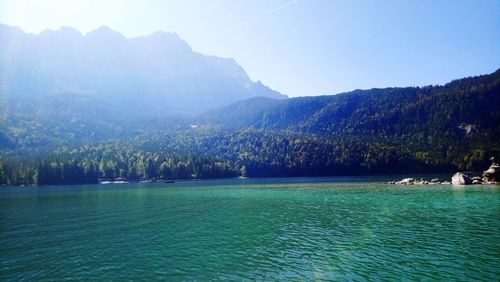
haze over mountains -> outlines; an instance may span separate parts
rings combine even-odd
[[[0,24],[0,67],[5,95],[9,98],[28,98],[35,99],[58,96],[70,96],[61,99],[69,99],[76,103],[92,103],[134,112],[160,114],[170,111],[197,112],[243,99],[260,96],[281,99],[287,97],[258,82],[253,82],[242,68],[232,59],[203,55],[193,51],[187,43],[175,34],[166,32],[157,32],[148,36],[144,36],[126,39],[123,35],[104,26],[85,35],[70,27],[62,27],[58,30],[46,30],[38,35],[26,34],[18,28]]]

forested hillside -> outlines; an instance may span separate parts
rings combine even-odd
[[[500,156],[500,70],[492,74],[457,80],[441,86],[360,90],[336,95],[276,100],[261,97],[242,101],[197,115],[176,113],[165,116],[128,115],[119,108],[100,108],[98,102],[84,99],[75,104],[71,94],[26,103],[20,100],[3,100],[4,108],[0,130],[0,184],[30,184],[96,183],[98,178],[111,179],[120,177],[133,180],[146,179],[227,177],[242,175],[254,177],[273,176],[305,176],[421,172],[440,172],[456,170],[480,170],[486,167],[491,156]]]
[[[442,86],[437,86],[360,90],[336,95],[275,100],[260,97],[238,102],[228,106],[215,109],[200,116],[201,121],[211,120],[213,124],[223,124],[229,128],[240,128],[249,127],[253,128],[284,129],[333,136],[348,134],[372,134],[394,136],[402,136],[416,133],[450,135],[461,138],[463,131],[460,127],[471,125],[478,134],[499,130],[500,70],[492,74],[457,80]]]

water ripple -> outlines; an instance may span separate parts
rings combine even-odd
[[[197,183],[195,188],[185,184],[177,188],[166,188],[152,185],[147,188],[131,185],[110,189],[90,187],[72,187],[70,192],[60,189],[42,191],[35,189],[23,191],[4,189],[0,192],[0,277],[2,281],[35,280],[218,280],[357,280],[481,280],[498,281],[500,276],[500,196],[498,187],[480,188],[458,191],[449,187],[434,186],[430,188],[394,187],[371,183],[338,184],[321,182],[317,183],[312,179],[309,183],[259,183],[255,181],[250,185],[204,185]]]

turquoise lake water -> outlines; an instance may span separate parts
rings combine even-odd
[[[240,179],[178,182],[174,184],[149,183],[145,184],[7,188],[0,188],[0,281],[37,280],[61,281],[68,279],[84,281],[105,280],[119,281],[128,280],[199,280],[354,280],[426,280],[499,281],[500,274],[500,186],[478,186],[456,187],[450,185],[420,186],[391,186],[383,184],[384,178],[352,178]]]

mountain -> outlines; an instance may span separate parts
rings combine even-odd
[[[411,133],[426,134],[449,134],[460,138],[466,130],[468,135],[480,134],[484,131],[496,133],[500,133],[500,69],[491,74],[456,80],[441,86],[436,86],[359,90],[335,95],[293,98],[285,100],[277,100],[260,97],[236,102],[230,105],[215,108],[197,116],[200,123],[223,125],[228,129],[247,128],[297,131],[330,136],[338,136],[347,134],[401,136]]]
[[[193,51],[189,45],[176,34],[164,32],[157,32],[150,35],[127,39],[121,34],[106,27],[102,27],[85,35],[70,27],[61,27],[58,31],[46,30],[38,35],[26,34],[18,28],[0,25],[0,67],[4,98],[11,100],[40,98],[47,99],[60,95],[84,97],[101,105],[118,109],[122,112],[161,114],[171,111],[197,112],[243,99],[260,96],[282,99],[287,97],[258,82],[253,82],[242,68],[232,59],[203,55]]]
[[[44,50],[42,55],[53,58],[45,63],[35,52],[42,44],[18,44],[19,49],[14,48],[16,40],[10,40],[9,45],[17,57],[1,56],[3,72],[0,120],[0,184],[45,184],[96,183],[98,179],[126,178],[131,180],[146,179],[229,177],[240,175],[253,177],[349,175],[441,172],[483,170],[488,166],[490,157],[500,157],[500,70],[491,74],[459,79],[441,86],[436,86],[359,90],[335,95],[286,99],[273,99],[280,96],[257,81],[246,87],[247,100],[230,99],[191,107],[188,112],[181,107],[169,109],[162,101],[175,102],[168,92],[155,97],[154,82],[176,77],[168,86],[180,85],[184,76],[196,82],[181,89],[195,93],[208,93],[203,86],[223,77],[232,77],[219,87],[240,87],[249,81],[241,68],[227,60],[195,54],[175,36],[161,33],[142,38],[126,39],[118,33],[104,28],[83,36],[73,29],[65,28],[58,31],[44,32],[38,36],[26,35],[20,30],[12,29],[10,38],[39,42],[40,38],[51,38],[50,45],[57,41],[66,46],[74,45],[76,49]],[[136,64],[133,77],[128,77],[132,58],[144,63],[149,55],[176,53],[178,61],[157,59],[165,64]],[[85,52],[86,56],[63,55],[75,62],[58,61],[56,54]],[[143,42],[161,40],[167,42],[166,37],[176,43],[151,44]],[[202,72],[199,67],[202,60],[213,72]],[[133,87],[144,87],[143,94],[136,96]],[[130,50],[137,51],[131,58],[123,59]],[[160,46],[171,51],[157,51],[152,46]],[[196,65],[196,72],[190,72],[187,67]],[[86,47],[79,51],[82,37]],[[97,91],[110,88],[113,92]],[[180,68],[185,72],[170,72]]]
[[[254,98],[211,110],[197,116],[198,123],[210,126],[217,126],[229,131],[250,129],[277,132],[297,132],[322,138],[339,141],[363,152],[359,159],[359,163],[370,163],[370,159],[382,155],[387,148],[374,146],[374,144],[384,144],[391,147],[389,155],[395,156],[405,152],[406,159],[404,166],[414,167],[414,161],[434,170],[451,170],[455,169],[478,170],[486,167],[491,156],[500,156],[500,69],[491,74],[455,80],[442,86],[436,86],[359,90],[335,95],[274,100],[266,98]],[[345,148],[337,153],[343,154],[352,148]],[[354,139],[356,144],[350,143]],[[384,160],[378,159],[376,163]]]

